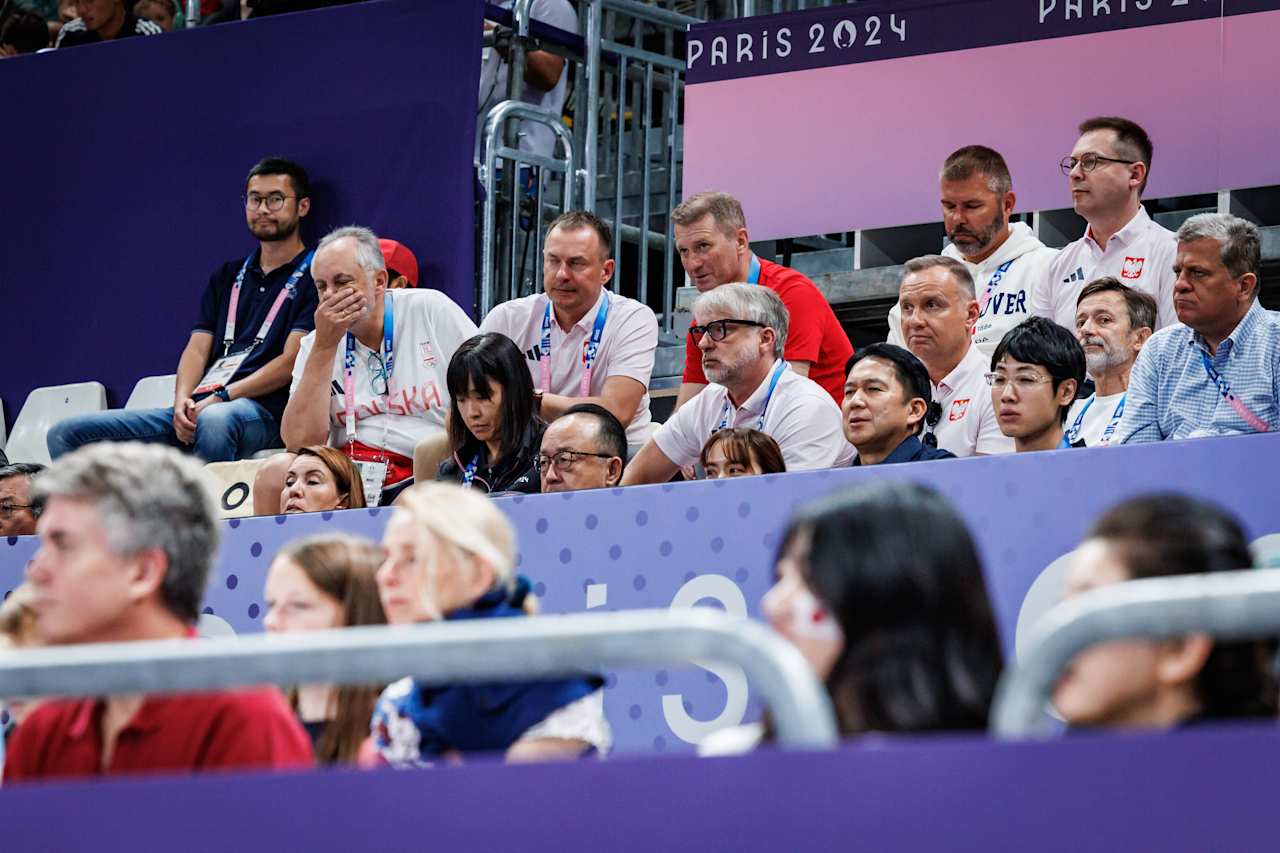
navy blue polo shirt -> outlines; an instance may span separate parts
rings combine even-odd
[[[879,464],[889,464],[940,459],[955,458],[954,454],[944,449],[927,447],[917,436],[913,435],[908,437],[902,442],[884,459]],[[856,456],[850,466],[861,466],[860,459]]]
[[[234,343],[230,352],[239,352],[252,344],[277,295],[308,254],[306,248],[289,262],[267,274],[260,268],[260,249],[255,251],[246,271],[238,302]],[[313,330],[318,298],[309,268],[296,282],[294,298],[286,300],[264,340],[241,365],[231,381],[236,381],[251,374],[282,353],[288,336],[295,331],[306,333]],[[244,261],[243,257],[227,262],[212,274],[202,297],[200,313],[193,330],[212,333],[213,341],[205,372],[223,355],[227,316],[233,285]],[[269,411],[279,424],[288,398],[289,383],[287,379],[280,389],[255,399]]]

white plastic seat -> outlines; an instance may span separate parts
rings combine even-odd
[[[98,382],[84,382],[33,389],[29,394],[16,420],[5,449],[11,462],[28,462],[50,464],[50,458],[46,442],[46,434],[52,426],[67,417],[106,410],[106,395],[104,386]]]
[[[131,393],[125,405],[126,410],[142,409],[165,408],[173,405],[176,380],[176,373],[167,375],[144,377],[138,381]]]

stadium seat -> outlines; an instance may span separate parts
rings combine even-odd
[[[124,408],[128,410],[137,409],[164,408],[173,405],[176,380],[176,374],[144,377],[138,381],[128,399]]]
[[[68,417],[107,409],[105,387],[100,382],[83,382],[34,389],[28,396],[15,422],[14,428],[6,447],[6,454],[12,462],[34,462],[48,465],[51,461],[46,444],[46,434],[53,425]]]

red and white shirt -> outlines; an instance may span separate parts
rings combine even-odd
[[[1097,244],[1089,228],[1081,238],[1062,249],[1049,267],[1046,280],[1032,292],[1032,314],[1048,318],[1074,332],[1078,296],[1085,285],[1100,277],[1113,276],[1126,285],[1146,293],[1155,299],[1158,311],[1157,329],[1179,323],[1173,306],[1174,264],[1177,245],[1174,233],[1154,222],[1141,206],[1138,213],[1102,247]]]
[[[993,406],[991,389],[985,377],[991,363],[972,342],[967,353],[956,367],[938,385],[932,385],[933,398],[942,408],[940,420],[933,430],[938,440],[938,447],[949,451],[959,457],[981,454],[995,454],[1013,452],[1015,448],[1013,439],[1006,436],[1000,430]]]

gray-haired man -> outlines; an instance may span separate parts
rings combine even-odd
[[[757,429],[773,437],[780,447],[788,470],[814,469],[848,465],[855,453],[842,434],[840,410],[823,387],[791,370],[783,359],[788,327],[788,312],[777,294],[767,288],[738,283],[721,286],[702,294],[693,305],[694,324],[690,332],[697,342],[705,374],[713,383],[673,414],[628,466],[622,484],[667,482],[679,468],[695,463],[706,440],[720,428],[744,426]]]
[[[136,443],[98,444],[66,455],[34,481],[35,496],[46,503],[38,524],[41,546],[27,568],[39,640],[45,645],[162,640],[180,641],[193,635],[218,538],[216,515],[199,464],[172,449]],[[45,702],[27,716],[11,738],[5,768],[5,783],[15,780],[239,767],[305,767],[313,763],[309,740],[275,687],[241,691],[157,696],[138,695],[99,697]]]
[[[311,268],[320,302],[315,314],[316,330],[304,337],[294,368],[289,401],[282,418],[281,435],[288,449],[327,443],[345,450],[360,467],[368,503],[376,506],[385,486],[397,492],[412,481],[414,447],[424,438],[445,429],[450,405],[445,372],[458,345],[477,333],[477,327],[465,313],[444,294],[430,289],[388,290],[385,263],[376,235],[364,227],[341,227],[320,241]],[[266,481],[282,484],[287,456],[263,469],[255,486],[255,496]]]
[[[1178,231],[1173,300],[1179,323],[1153,333],[1139,353],[1130,377],[1124,414],[1117,432],[1120,443],[1135,443],[1184,438],[1272,431],[1280,429],[1280,313],[1264,310],[1257,300],[1261,266],[1260,235],[1256,226],[1236,216],[1213,213],[1189,218]]]
[[[0,537],[34,535],[41,508],[31,495],[32,478],[44,469],[42,465],[31,463],[0,464]]]

